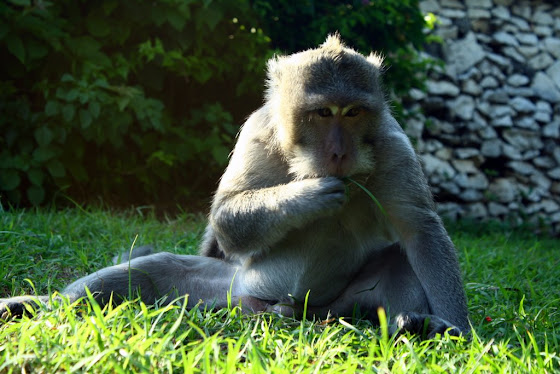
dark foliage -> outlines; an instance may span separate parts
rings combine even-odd
[[[418,52],[426,42],[426,36],[423,30],[427,25],[418,7],[418,0],[359,0],[347,1],[305,0],[254,0],[254,7],[258,14],[262,29],[271,39],[272,46],[284,52],[290,53],[314,47],[321,43],[328,34],[337,31],[353,47],[365,54],[375,51],[381,53],[385,58],[386,71],[383,82],[396,94],[406,93],[412,87],[421,87],[424,80],[424,75],[427,65],[432,61],[419,58]]]
[[[245,117],[260,104],[265,62],[275,49],[290,52],[317,45],[330,33],[338,30],[351,45],[363,51],[380,50],[388,57],[387,86],[399,93],[421,84],[425,67],[414,51],[424,42],[423,19],[415,1],[338,2],[320,1],[177,0],[135,1],[103,0],[94,2],[82,0],[9,0],[0,3],[0,119],[0,202],[15,205],[39,205],[62,194],[83,201],[94,201],[99,197],[112,204],[174,204],[209,196],[224,166],[239,125]]]

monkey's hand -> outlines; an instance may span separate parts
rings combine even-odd
[[[22,317],[24,315],[32,315],[38,308],[39,310],[41,304],[46,304],[49,300],[49,296],[20,296],[6,299],[0,299],[0,320],[6,320],[11,317],[16,318]]]
[[[334,177],[304,179],[270,187],[230,193],[222,191],[218,192],[210,217],[210,221],[221,248],[227,253],[256,253],[272,246],[285,237],[290,230],[302,227],[313,220],[330,215],[341,209],[346,199],[344,181]]]
[[[443,335],[447,332],[449,335],[460,336],[462,331],[447,321],[437,316],[430,314],[422,314],[414,312],[402,312],[396,316],[390,328],[390,333],[400,332],[398,333],[408,332],[430,339],[434,338],[437,334]]]
[[[286,185],[293,190],[293,201],[295,210],[297,210],[294,215],[306,217],[310,220],[324,216],[327,216],[341,209],[346,200],[346,187],[344,182],[337,177],[327,177],[311,178]]]

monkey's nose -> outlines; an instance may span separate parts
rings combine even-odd
[[[331,156],[331,163],[338,165],[342,164],[345,160],[346,158],[346,154],[342,152],[334,152]]]
[[[343,153],[333,153],[331,156],[328,168],[331,175],[341,177],[346,175],[347,154]]]

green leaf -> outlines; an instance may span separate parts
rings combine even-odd
[[[15,35],[12,34],[7,37],[6,41],[6,45],[9,51],[23,64],[25,63],[25,48],[23,43],[19,36]]]
[[[21,180],[19,174],[16,170],[10,169],[0,169],[0,189],[6,191],[10,191],[16,189],[19,185]]]
[[[155,6],[151,11],[150,17],[152,21],[156,26],[160,26],[165,22],[166,18],[165,12],[161,6]]]
[[[40,146],[45,146],[51,143],[52,140],[54,136],[53,132],[47,127],[43,126],[35,130],[34,135],[35,139]]]
[[[224,146],[218,145],[212,148],[211,152],[215,161],[217,161],[219,165],[225,165],[227,162],[228,157],[229,153],[229,149]]]
[[[87,18],[86,22],[86,26],[89,32],[92,36],[99,37],[104,37],[110,34],[111,30],[109,25],[104,18],[99,15],[94,15],[90,14]]]
[[[66,94],[66,100],[71,102],[76,100],[79,94],[79,91],[76,89],[70,89]]]
[[[31,60],[37,60],[42,58],[47,55],[49,51],[48,47],[44,44],[43,44],[32,39],[27,42],[27,50],[26,48],[28,59]]]
[[[61,81],[62,82],[66,82],[64,83],[71,82],[75,81],[74,77],[71,75],[67,73],[66,73],[62,76]]]
[[[108,87],[109,89],[109,85],[106,79],[100,78],[99,78],[95,80],[93,84],[94,86],[107,89]]]
[[[75,110],[76,112],[74,105],[70,104],[65,104],[62,109],[62,113],[63,117],[66,122],[69,122],[73,119],[75,115]]]
[[[126,97],[120,97],[118,100],[118,105],[119,109],[121,112],[127,107],[130,102],[130,97],[124,96]]]
[[[377,206],[380,210],[383,215],[387,217],[387,214],[385,210],[377,198],[364,186],[358,182],[352,179],[353,178],[346,177],[344,179],[354,184],[364,191]]]
[[[32,154],[33,160],[34,160],[42,164],[43,163],[53,158],[56,154],[54,150],[51,147],[48,146],[44,147],[39,147],[34,150]]]
[[[12,167],[18,170],[27,171],[29,168],[29,163],[30,165],[29,158],[24,154],[18,154],[12,158]]]
[[[40,186],[43,184],[44,176],[44,172],[40,169],[32,169],[28,171],[27,176],[30,181],[33,185]]]
[[[8,33],[10,28],[8,24],[6,23],[0,23],[0,40],[4,39],[4,38]]]
[[[36,206],[41,204],[44,200],[45,196],[45,192],[43,188],[40,186],[32,185],[34,186],[30,186],[27,190],[27,196],[32,205]]]
[[[176,160],[176,156],[172,154],[167,153],[162,150],[158,150],[158,151],[152,153],[150,157],[148,158],[148,162],[150,163],[155,159],[159,160],[160,161],[168,166],[173,166],[174,161]]]
[[[79,110],[79,114],[81,126],[84,129],[89,127],[92,121],[92,117],[90,113],[87,109],[81,109]]]
[[[56,98],[61,99],[65,99],[66,97],[66,93],[67,91],[61,87],[58,87],[56,91]]]
[[[58,115],[58,102],[54,100],[49,100],[45,106],[45,114],[50,117],[55,116],[57,113]]]
[[[54,133],[54,137],[57,143],[65,145],[63,144],[66,142],[67,132],[65,128],[58,126],[56,127],[55,127],[53,131]]]
[[[174,28],[178,31],[182,31],[186,23],[186,20],[181,13],[176,11],[177,10],[171,9],[167,14],[167,19],[168,21],[172,26]]]
[[[433,30],[435,26],[438,21],[436,16],[433,13],[429,12],[425,14],[424,19],[425,22],[427,27],[431,30]]]
[[[13,4],[19,6],[25,6],[27,7],[31,6],[31,0],[8,0]]]
[[[102,3],[102,7],[106,15],[110,15],[118,6],[119,5],[119,1],[105,1]]]
[[[89,92],[81,92],[79,95],[79,102],[82,104],[88,103],[90,96]]]
[[[61,178],[65,176],[66,174],[65,169],[63,165],[59,160],[53,159],[47,164],[47,170],[48,168],[50,174],[55,178]]]
[[[74,51],[78,56],[85,57],[91,57],[97,54],[102,46],[100,42],[88,36],[80,36],[82,37],[77,37],[69,39],[67,41],[69,47],[74,49]]]
[[[218,23],[222,20],[223,16],[222,11],[217,7],[208,7],[201,10],[199,17],[201,29],[205,29],[203,28],[202,23],[206,24],[209,30],[207,31],[213,31]]]
[[[98,118],[100,113],[100,106],[98,102],[97,101],[93,101],[89,103],[88,108],[93,118]]]
[[[13,167],[13,160],[11,154],[8,150],[4,149],[1,153],[0,151],[0,169]]]
[[[84,37],[71,38],[66,40],[67,46],[72,49],[75,54],[80,58],[87,60],[87,63],[93,65],[97,69],[102,68],[109,69],[112,65],[111,59],[102,51],[102,45],[100,42],[89,36],[82,36]]]

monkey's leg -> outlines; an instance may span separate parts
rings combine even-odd
[[[29,310],[35,310],[39,308],[40,304],[45,304],[49,302],[49,296],[19,296],[6,299],[0,299],[0,318],[6,319],[9,316],[21,316],[25,314],[29,314]],[[153,252],[153,247],[149,245],[134,248],[132,251],[125,252],[113,258],[113,263],[115,264],[128,262],[131,259],[148,255]]]
[[[324,306],[313,305],[313,293],[321,290],[311,290],[307,314],[323,318],[330,314],[338,316],[352,316],[356,313],[371,320],[375,323],[379,323],[377,311],[379,307],[384,307],[390,320],[391,332],[406,331],[432,338],[438,333],[442,334],[449,329],[449,333],[459,335],[461,331],[444,319],[432,314],[426,295],[419,280],[398,244],[394,244],[381,252],[374,253],[339,297],[329,304]],[[270,307],[269,310],[285,315],[293,315],[297,316],[301,314],[301,305],[295,305],[278,304]]]
[[[206,305],[219,308],[228,306],[228,294],[231,290],[231,305],[243,304],[245,310],[257,311],[266,309],[267,303],[248,296],[243,292],[237,271],[237,267],[225,261],[207,257],[188,255],[178,255],[162,252],[133,259],[129,262],[105,268],[82,278],[71,284],[61,292],[72,301],[86,296],[86,287],[91,292],[99,303],[103,304],[108,303],[112,294],[114,302],[119,302],[126,297],[139,295],[145,303],[152,304],[159,299],[163,305],[170,302],[177,297],[189,294],[187,307],[191,308],[198,304],[200,300]],[[21,315],[25,310],[24,303],[32,307],[37,307],[36,298],[25,296],[0,300],[0,315],[9,309],[12,315]],[[48,297],[39,296],[38,301],[44,303],[48,301]]]
[[[143,302],[150,304],[164,297],[168,297],[162,303],[168,303],[177,297],[189,294],[188,307],[193,307],[201,300],[207,305],[219,307],[225,307],[228,303],[228,293],[231,289],[232,301],[236,297],[241,297],[242,291],[238,277],[236,277],[237,267],[227,262],[217,259],[191,255],[178,255],[164,252],[135,258],[128,262],[102,269],[78,280],[67,287],[62,293],[74,299],[86,296],[85,290],[86,286],[99,302],[107,303],[112,293],[114,299],[132,297],[138,294]]]
[[[427,296],[420,280],[414,271],[406,255],[398,243],[385,250],[382,256],[374,256],[362,269],[360,274],[351,284],[345,294],[350,296],[347,301],[353,302],[368,313],[368,318],[378,323],[377,309],[381,306],[386,310],[390,325],[391,333],[407,331],[428,338],[433,338],[437,334],[443,334],[447,332],[454,335],[460,335],[461,330],[433,312]],[[348,295],[349,291],[353,296]]]

